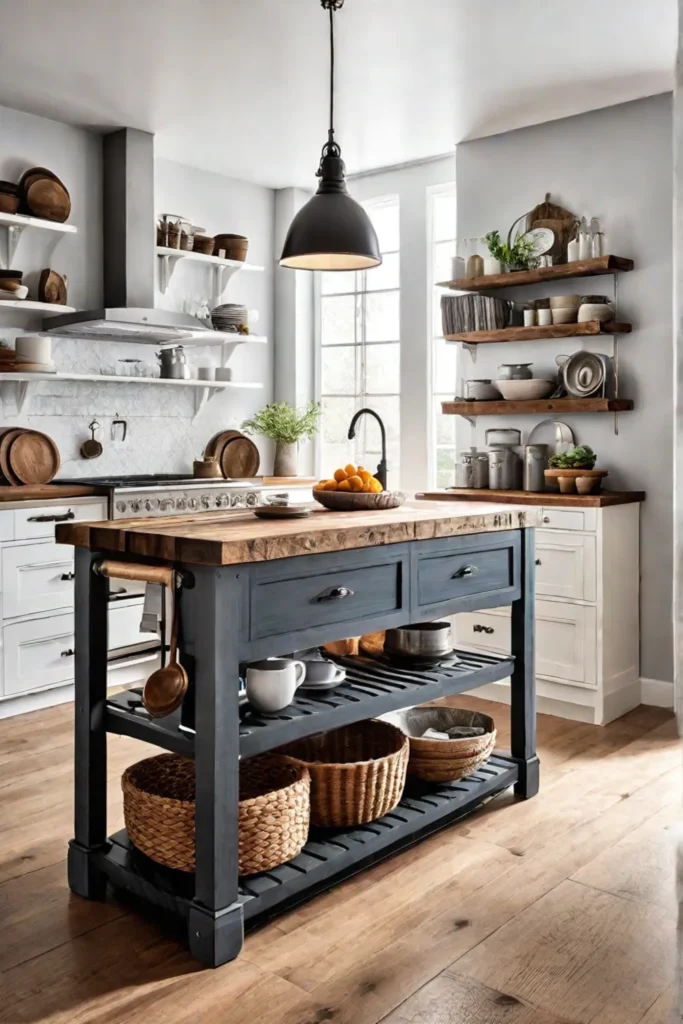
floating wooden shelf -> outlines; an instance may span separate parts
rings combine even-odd
[[[525,327],[520,326],[494,330],[466,332],[444,336],[447,341],[474,344],[532,341],[587,336],[622,334],[630,333],[633,327],[630,323],[589,321],[587,322]]]
[[[560,414],[621,412],[633,410],[633,401],[625,399],[589,398],[582,399],[574,398],[559,398],[528,401],[452,401],[442,402],[442,412],[446,415],[460,415],[469,417],[489,415],[538,414],[556,413]]]
[[[66,314],[76,312],[76,308],[71,306],[37,301],[28,299],[24,300],[1,299],[0,302],[0,312],[7,310],[18,313],[33,314]]]
[[[490,289],[507,288],[515,286],[535,284],[554,280],[595,276],[633,270],[634,264],[632,260],[611,255],[605,255],[600,257],[547,267],[540,267],[533,270],[512,272],[443,282],[438,282],[438,287],[461,291],[485,291]]]

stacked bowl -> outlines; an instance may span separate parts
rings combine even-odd
[[[578,310],[582,302],[582,296],[578,295],[563,295],[559,296],[550,297],[550,306],[553,324],[573,323],[577,321]]]
[[[211,312],[211,321],[214,329],[228,333],[235,333],[248,334],[248,321],[247,310],[245,306],[233,303],[228,303],[215,307]]]

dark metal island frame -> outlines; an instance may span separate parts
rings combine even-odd
[[[537,509],[469,502],[447,504],[416,501],[386,512],[317,512],[307,520],[260,521],[250,514],[225,513],[59,526],[57,540],[76,546],[75,830],[68,857],[69,886],[83,898],[104,899],[108,882],[187,920],[190,951],[203,963],[214,967],[236,957],[242,947],[244,928],[258,924],[469,813],[484,800],[512,785],[521,798],[533,796],[538,790],[538,762],[535,749],[533,528],[539,515]],[[509,676],[511,680],[511,753],[493,756],[480,770],[455,783],[408,788],[398,808],[378,821],[342,832],[312,832],[302,853],[291,862],[261,875],[238,879],[238,835],[239,759],[274,749],[291,740],[476,687]],[[346,659],[347,682],[322,696],[301,695],[279,716],[239,715],[238,680],[240,663],[397,625],[506,604],[512,605],[512,648],[510,658],[462,651],[457,662],[429,669],[397,668],[361,658]],[[180,575],[181,658],[191,681],[182,709],[167,718],[151,720],[141,706],[139,689],[107,697],[107,579],[97,569],[107,559],[174,568]],[[196,760],[196,874],[162,870],[133,848],[124,831],[108,838],[106,818],[106,732],[130,735]]]

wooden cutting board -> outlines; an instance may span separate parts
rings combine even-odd
[[[66,305],[67,303],[67,288],[66,279],[56,272],[48,268],[41,270],[38,289],[38,295],[39,301],[48,303]]]
[[[54,441],[46,435],[38,431],[24,430],[20,435],[12,440],[9,446],[8,460],[10,468],[22,484],[47,484],[54,478],[60,467],[60,460],[59,451]]]
[[[244,436],[240,435],[229,440],[222,452],[220,459],[220,464],[225,478],[246,478],[256,476],[260,463],[260,457],[258,449],[252,440]]]
[[[67,220],[71,211],[71,202],[68,192],[60,182],[53,179],[44,177],[32,181],[26,190],[26,203],[30,212],[37,217],[61,223]]]
[[[233,439],[245,436],[238,430],[231,429],[229,430],[222,430],[213,436],[207,445],[204,454],[204,458],[215,458],[220,466],[223,452],[227,444]]]
[[[17,487],[21,482],[13,471],[9,463],[9,452],[11,445],[15,439],[23,433],[23,428],[5,428],[0,436],[0,471],[7,483]]]

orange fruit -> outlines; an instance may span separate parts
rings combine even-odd
[[[338,484],[337,491],[351,491],[351,485],[349,479],[345,479]]]
[[[359,467],[358,471],[358,475],[362,480],[365,485],[372,479],[372,475],[369,471]]]
[[[348,463],[344,468],[347,477],[353,476],[357,474],[357,470],[354,464]]]
[[[380,493],[384,490],[381,484],[374,476],[370,482],[371,493]]]
[[[339,468],[335,471],[334,476],[334,481],[340,482],[346,479],[348,474],[344,469]]]
[[[350,486],[351,491],[356,492],[361,492],[363,488],[363,480],[359,476],[354,474],[348,478],[348,482]]]
[[[336,479],[327,481],[323,488],[325,490],[332,491],[336,491],[339,485]]]
[[[361,466],[363,465],[358,465],[357,470],[358,475],[360,475],[363,473],[361,472],[366,472],[365,467]]]
[[[329,482],[328,479],[322,479],[316,485],[315,484],[313,489],[324,489],[325,485]]]
[[[371,493],[371,485],[369,481],[363,483],[363,493]]]

